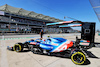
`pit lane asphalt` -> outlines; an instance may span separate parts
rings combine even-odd
[[[0,65],[2,67],[100,67],[100,48],[93,48],[88,50],[90,51],[99,58],[89,58],[88,56],[88,59],[90,63],[86,65],[76,65],[70,60],[72,59],[57,57],[53,56],[49,56],[43,55],[33,54],[32,52],[25,50],[25,52],[22,52],[18,53],[14,51],[10,51],[6,49],[4,49],[8,46],[13,46],[15,43],[20,42],[24,42],[31,39],[37,39],[35,38],[31,38],[27,39],[21,39],[5,40],[1,40],[0,43],[1,41],[0,46],[0,62],[1,60]],[[71,36],[73,35],[68,35],[67,37],[67,34],[65,38],[69,40],[75,40],[76,35],[75,37],[75,35]],[[95,36],[95,41],[96,41],[100,42],[100,36],[95,35],[97,36]],[[57,37],[65,37],[63,36],[61,36],[61,33],[60,36],[59,36]],[[56,36],[57,36],[56,34],[51,34]],[[27,35],[22,35],[25,36]],[[34,36],[36,35],[31,35]],[[39,36],[38,34],[37,36]],[[5,64],[2,64],[3,63]]]

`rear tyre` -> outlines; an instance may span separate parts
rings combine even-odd
[[[81,52],[75,52],[75,53],[71,55],[71,59],[74,64],[76,64],[80,65],[84,64],[84,63],[86,60],[86,56]]]
[[[15,44],[13,48],[14,51],[19,52],[23,50],[23,48],[22,44],[18,44],[20,43],[16,44]]]

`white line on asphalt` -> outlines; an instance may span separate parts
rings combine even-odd
[[[8,64],[7,58],[7,54],[6,49],[5,40],[2,40],[1,43],[1,67],[9,67]],[[2,38],[4,39],[4,35]]]

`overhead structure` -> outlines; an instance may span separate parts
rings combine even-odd
[[[61,25],[58,27],[81,27],[83,25],[81,24],[73,24],[75,25],[71,24],[67,24],[69,25]]]
[[[89,0],[97,16],[99,21],[100,21],[100,0]]]
[[[49,23],[45,25],[54,25],[63,24],[68,23],[72,23],[74,21],[63,21],[65,22],[61,22]]]
[[[10,6],[6,4],[2,6],[0,6],[0,11],[2,11],[10,13],[24,16],[29,17],[30,17],[38,19],[42,19],[48,21],[55,22],[59,22],[64,21],[53,17],[42,15],[44,14],[39,14],[32,11],[28,11],[22,8],[17,8]]]
[[[65,22],[61,22],[49,23],[45,24],[48,26],[53,26],[66,27],[77,27],[82,26],[82,23],[84,22],[78,21],[63,21]],[[72,23],[73,23],[73,24],[72,25]]]

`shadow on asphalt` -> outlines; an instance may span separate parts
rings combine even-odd
[[[51,56],[52,57],[53,56],[63,58],[70,59],[70,56],[66,55],[65,57],[65,55],[55,54],[50,55],[44,54],[37,54],[40,55]],[[99,58],[92,53],[93,52],[87,51],[86,50],[86,54],[87,54],[89,58],[95,58],[100,59],[100,58]],[[87,58],[85,62],[83,65],[87,65],[91,64],[91,63]],[[31,50],[25,50],[21,51],[21,53],[25,52],[29,52]],[[33,54],[34,54],[34,53],[33,52]]]
[[[53,57],[51,56],[63,58],[70,59],[70,56],[57,54],[48,55],[46,54],[37,54],[40,55],[49,56]],[[88,51],[86,51],[86,53],[88,56],[88,58],[93,58],[100,59],[99,57],[95,56],[92,52]],[[85,62],[83,65],[87,65],[91,64],[91,63],[87,58]],[[31,51],[29,50],[24,50],[20,52],[17,53],[29,52]],[[33,54],[34,54],[34,53],[33,52]]]
[[[100,59],[99,57],[95,56],[92,52],[88,51],[86,51],[86,55],[87,54],[89,58],[95,58]]]
[[[70,59],[71,60],[69,56],[65,55],[67,56],[59,55],[53,55],[41,54],[37,54],[40,55],[49,56],[53,57],[51,56],[58,57],[68,59]],[[92,63],[87,59],[86,60],[84,63],[84,64],[81,65],[88,65]],[[33,52],[33,54],[34,54],[34,53]]]
[[[87,58],[85,62],[83,65],[87,65],[91,64],[91,63]]]
[[[23,53],[23,52],[29,52],[30,50],[24,50],[16,53]],[[9,51],[14,51],[14,50],[10,50],[8,49]],[[16,51],[15,52],[16,52]]]
[[[24,51],[20,51],[19,53],[28,52],[31,50],[22,50]]]

